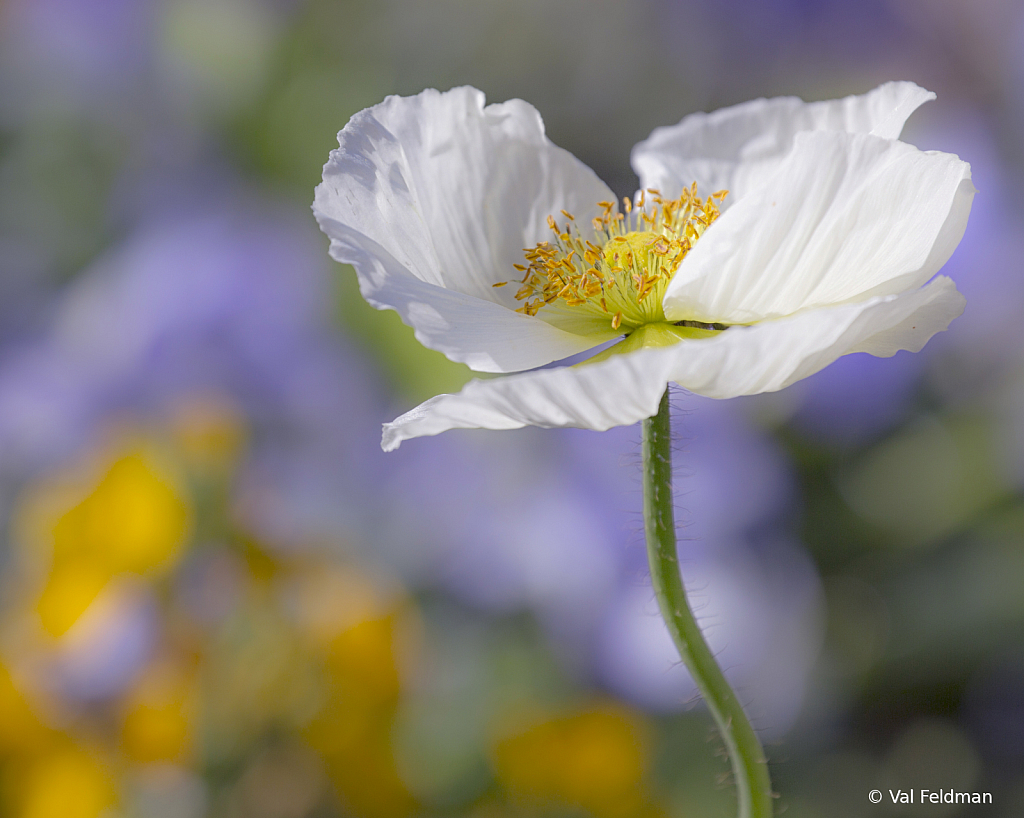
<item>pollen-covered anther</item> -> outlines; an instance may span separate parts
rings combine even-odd
[[[524,273],[516,299],[525,303],[517,311],[533,316],[546,305],[561,305],[610,320],[612,329],[624,328],[629,331],[645,323],[665,320],[661,303],[668,283],[694,243],[720,214],[719,205],[728,191],[718,191],[705,198],[699,196],[695,182],[676,199],[666,200],[657,189],[641,190],[635,202],[625,197],[619,211],[614,201],[597,202],[600,214],[591,220],[592,235],[584,238],[572,213],[560,211],[567,221],[563,230],[551,214],[546,220],[554,239],[523,250],[527,265],[515,264],[515,270]]]

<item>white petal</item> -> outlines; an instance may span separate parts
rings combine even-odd
[[[910,82],[889,82],[866,94],[835,100],[807,103],[795,97],[760,99],[712,112],[691,114],[676,125],[655,129],[649,138],[633,147],[632,164],[643,188],[654,187],[672,196],[695,181],[706,194],[723,188],[731,191],[724,205],[730,206],[772,173],[789,151],[798,132],[809,130],[838,130],[853,133],[870,133],[884,138],[897,139],[910,113],[935,95]]]
[[[573,427],[603,430],[616,426],[628,425],[655,414],[667,382],[664,361],[652,354],[661,350],[642,350],[636,353],[615,356],[599,364],[543,370],[484,381],[473,380],[458,394],[436,396],[383,427],[382,449],[390,452],[406,439],[437,434],[455,428],[515,429],[530,425],[546,428]]]
[[[596,342],[561,331],[540,320],[516,313],[515,284],[495,289],[492,284],[519,276],[512,265],[523,261],[523,250],[550,236],[545,218],[567,209],[585,224],[597,213],[596,202],[615,197],[588,167],[547,140],[539,113],[520,99],[485,107],[483,93],[468,87],[441,93],[431,90],[409,98],[393,97],[354,116],[339,135],[339,149],[332,152],[312,207],[322,229],[331,239],[331,256],[356,267],[363,295],[374,307],[396,309],[425,345],[482,371],[510,371],[538,366],[588,348]]]
[[[486,381],[472,381],[457,395],[439,395],[384,426],[382,448],[393,451],[405,439],[436,434],[455,428],[511,429],[531,425],[548,428],[571,426],[601,430],[634,423],[655,413],[665,387],[671,380],[696,393],[721,398],[778,390],[823,368],[844,353],[863,351],[890,356],[900,349],[919,350],[932,335],[944,329],[963,310],[963,299],[948,278],[942,277],[922,289],[896,296],[877,297],[868,301],[806,312],[789,318],[748,327],[734,327],[713,338],[681,342],[673,346],[614,356],[601,363],[527,373]]]
[[[770,182],[741,201],[711,225],[680,265],[665,294],[665,314],[671,320],[693,319],[729,323],[746,323],[788,315],[803,310],[917,288],[934,275],[952,253],[963,234],[974,192],[968,165],[949,153],[922,152],[907,144],[869,135],[837,132],[807,132],[797,136],[793,150]]]
[[[861,302],[811,310],[788,318],[760,323],[749,327],[734,327],[713,339],[699,356],[679,357],[671,379],[694,392],[716,399],[779,390],[815,373],[845,354],[864,351],[882,357],[888,357],[903,349],[917,353],[934,334],[946,329],[951,321],[963,312],[965,301],[950,278],[939,277],[922,288],[897,295],[880,296]]]
[[[848,352],[865,352],[878,357],[890,357],[899,351],[919,352],[933,335],[946,329],[953,320],[961,315],[965,307],[965,299],[957,290],[953,281],[947,277],[941,276],[923,288],[888,302],[894,305],[884,321],[888,325],[883,329],[877,329],[878,323],[871,325],[876,330],[870,335],[865,335]],[[903,316],[899,322],[890,323],[897,314]]]

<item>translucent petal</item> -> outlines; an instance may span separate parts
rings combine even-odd
[[[483,93],[471,88],[459,88],[443,93],[430,90],[411,98],[393,97],[354,116],[339,135],[339,149],[332,152],[312,207],[321,227],[331,240],[331,256],[356,267],[363,296],[376,307],[396,309],[422,343],[480,371],[511,371],[535,367],[584,350],[600,341],[574,335],[516,312],[515,285],[495,289],[492,284],[521,276],[512,266],[523,261],[523,249],[551,236],[545,219],[566,209],[586,225],[596,212],[596,202],[614,198],[607,186],[585,165],[547,140],[539,113],[521,99],[485,106]]]

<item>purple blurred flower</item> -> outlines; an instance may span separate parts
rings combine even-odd
[[[151,656],[160,634],[158,607],[152,591],[140,580],[126,576],[111,582],[61,639],[52,653],[39,657],[34,667],[40,685],[67,701],[88,703],[111,698],[121,693],[129,685]]]
[[[793,722],[802,699],[806,679],[820,646],[820,588],[814,565],[787,532],[794,491],[793,477],[783,453],[769,437],[746,421],[739,404],[677,394],[674,429],[679,438],[674,457],[682,572],[699,621],[735,685],[741,690],[759,728],[777,736]],[[632,572],[625,572],[611,594],[604,596],[602,616],[592,632],[592,662],[597,678],[621,696],[658,711],[681,709],[696,692],[659,615],[645,570],[642,536],[638,535],[630,555]],[[613,505],[612,494],[633,500],[630,515],[636,529],[641,525],[638,471],[593,463],[600,439],[610,435],[580,432],[573,435],[591,452],[585,471],[617,474],[620,485],[602,502]]]
[[[745,87],[765,89],[765,69],[775,76],[781,71],[799,75],[801,66],[820,64],[822,60],[856,63],[873,62],[879,77],[888,74],[879,64],[890,59],[896,44],[907,45],[908,28],[888,0],[776,0],[767,3],[756,0],[731,0],[721,3],[699,3],[692,0],[655,0],[662,24],[659,29],[665,40],[664,52],[676,65],[680,75],[712,95],[733,94]]]
[[[1011,181],[1013,169],[1002,155],[989,118],[976,108],[962,105],[931,112],[912,136],[922,148],[943,150],[952,149],[970,158],[973,176],[978,186],[973,217],[958,248],[948,262],[947,271],[956,278],[968,304],[960,322],[928,351],[934,356],[951,353],[969,356],[972,368],[986,370],[1016,356],[1019,316],[1024,307],[1024,279],[1021,259],[1024,248],[1021,226],[1024,221],[1024,202]]]
[[[84,445],[109,418],[126,414],[161,419],[184,397],[214,393],[236,401],[254,428],[255,452],[243,485],[256,496],[283,495],[297,502],[295,508],[248,502],[257,523],[298,538],[312,529],[332,528],[347,514],[358,516],[360,501],[339,505],[339,498],[361,496],[359,464],[379,428],[379,386],[331,325],[332,290],[316,236],[296,215],[259,211],[236,203],[235,209],[222,208],[146,227],[83,274],[65,294],[56,309],[51,332],[40,341],[6,353],[0,363],[0,463],[13,480],[57,464]]]
[[[827,369],[815,374],[798,386],[799,406],[792,420],[798,430],[816,441],[847,446],[862,443],[894,426],[908,412],[929,352],[916,355],[901,352],[890,358],[878,358],[864,353],[846,356]]]
[[[32,96],[45,93],[75,107],[100,94],[111,97],[131,86],[146,67],[157,35],[159,4],[158,0],[8,0],[0,9],[0,46],[20,79],[17,89]]]
[[[709,543],[687,542],[680,547],[680,564],[692,607],[712,650],[746,706],[756,727],[767,737],[780,736],[797,718],[807,680],[823,637],[820,584],[814,566],[804,551],[788,540],[777,538],[751,544],[738,541]],[[682,709],[698,695],[687,669],[678,661],[678,653],[659,614],[651,587],[646,585],[624,586],[608,608],[600,629],[597,646],[598,676],[617,694],[651,709],[669,711]]]
[[[537,614],[566,663],[641,705],[656,709],[680,709],[694,691],[683,670],[668,672],[677,657],[653,605],[643,545],[639,461],[639,429],[620,426],[603,433],[572,429],[553,431],[525,430],[498,435],[465,433],[427,439],[388,455],[395,464],[386,494],[400,500],[381,510],[379,544],[389,565],[415,584],[435,584],[475,607],[500,613],[526,609]],[[818,580],[810,560],[784,536],[787,511],[793,496],[793,480],[784,457],[772,440],[746,422],[738,405],[679,394],[675,426],[679,436],[676,485],[680,497],[684,570],[716,647],[724,648],[730,672],[760,712],[773,714],[763,725],[780,733],[792,722],[819,643]]]
[[[380,507],[379,538],[387,562],[411,581],[441,585],[469,603],[488,610],[504,612],[528,608],[537,611],[547,621],[569,627],[594,615],[594,607],[613,585],[622,563],[618,531],[607,525],[600,511],[601,499],[589,494],[571,457],[566,455],[556,434],[526,430],[503,436],[465,434],[421,441],[421,445],[387,456],[389,471],[386,493],[397,501]]]

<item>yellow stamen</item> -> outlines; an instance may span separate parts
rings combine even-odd
[[[528,266],[516,264],[514,268],[525,273],[515,299],[525,302],[517,311],[533,316],[546,305],[561,301],[564,305],[606,320],[610,313],[612,330],[623,327],[628,331],[648,323],[664,321],[662,302],[665,290],[684,257],[711,223],[720,216],[719,204],[728,193],[720,190],[705,199],[699,196],[695,182],[676,199],[665,200],[657,189],[642,190],[634,207],[632,200],[623,198],[622,212],[615,212],[615,203],[608,201],[597,202],[601,214],[592,220],[593,239],[581,235],[573,215],[562,209],[561,213],[568,221],[563,232],[550,214],[546,220],[555,237],[523,251]]]

